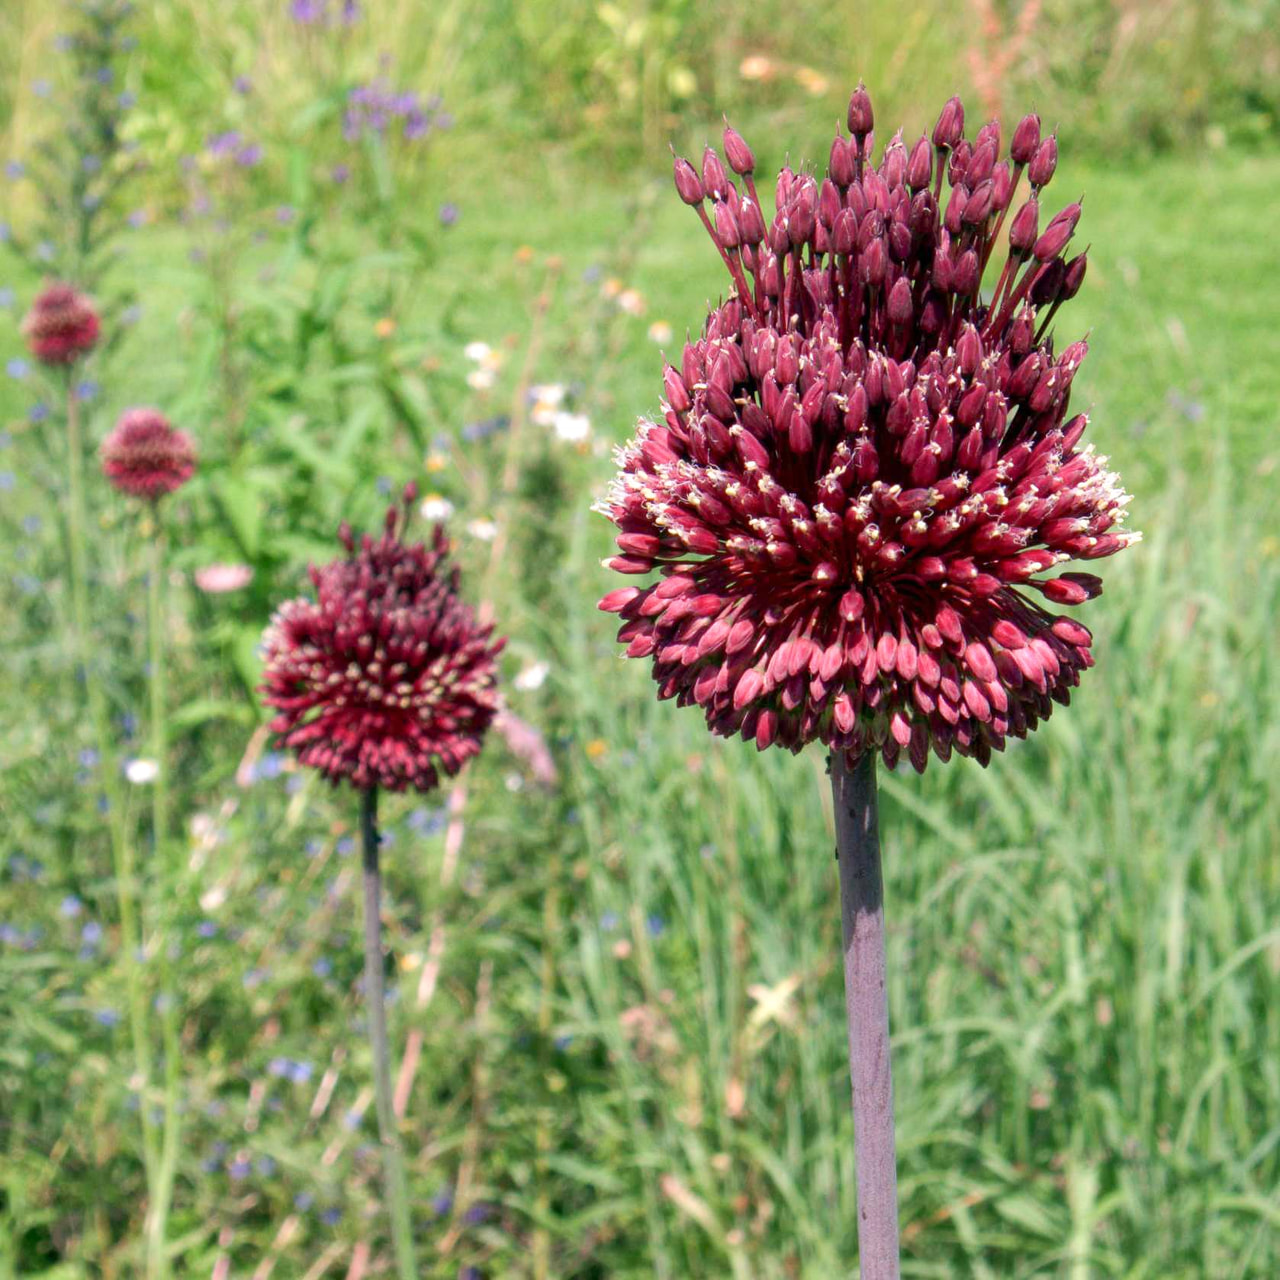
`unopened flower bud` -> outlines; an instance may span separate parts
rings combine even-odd
[[[741,135],[726,123],[723,136],[723,143],[726,157],[731,168],[739,175],[748,175],[754,173],[755,161],[753,153]]]
[[[913,316],[913,307],[910,283],[905,276],[900,276],[890,291],[887,305],[889,318],[894,324],[906,324]]]
[[[1086,273],[1087,265],[1087,258],[1085,253],[1081,253],[1067,263],[1062,282],[1058,294],[1058,301],[1068,301],[1078,293]]]
[[[726,249],[737,248],[740,242],[740,234],[733,208],[729,202],[723,201],[716,201],[714,223],[716,230],[716,237],[721,246]]]
[[[690,162],[678,156],[674,161],[673,168],[675,185],[680,198],[685,204],[696,207],[701,204],[704,198],[704,191],[702,183]]]
[[[860,141],[873,130],[874,122],[871,100],[863,84],[860,83],[852,96],[849,104],[847,122],[850,133]]]
[[[1051,135],[1040,143],[1029,165],[1028,178],[1034,188],[1039,189],[1048,184],[1052,177],[1056,168],[1058,156],[1056,135]]]
[[[933,148],[928,138],[922,135],[911,150],[906,171],[906,184],[914,192],[928,188],[932,180],[933,166]]]
[[[1039,115],[1033,112],[1023,117],[1014,131],[1010,147],[1010,155],[1016,165],[1028,165],[1033,158],[1040,144],[1040,133],[1041,123]]]
[[[855,180],[855,165],[849,141],[837,133],[832,142],[829,157],[828,173],[831,180],[841,188],[849,187]]]
[[[1073,234],[1081,213],[1080,203],[1073,203],[1062,210],[1052,219],[1049,225],[1033,246],[1033,254],[1039,261],[1044,262],[1058,254],[1070,239]]]
[[[728,192],[729,184],[722,164],[716,152],[708,146],[704,150],[701,174],[703,187],[708,194],[717,199],[723,199]]]
[[[954,148],[963,136],[964,124],[964,115],[963,104],[958,96],[954,96],[944,106],[935,125],[932,136],[933,146],[943,149]]]
[[[748,197],[742,197],[739,207],[737,217],[740,235],[743,243],[749,245],[757,245],[765,238],[766,230],[763,218],[758,205]]]
[[[1038,233],[1038,202],[1034,194],[1024,203],[1015,216],[1010,227],[1009,240],[1011,249],[1018,254],[1026,254],[1035,243]]]
[[[974,189],[965,204],[963,212],[963,223],[976,226],[984,222],[991,211],[994,198],[994,183],[988,179]]]

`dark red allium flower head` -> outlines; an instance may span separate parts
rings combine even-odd
[[[103,442],[100,451],[103,472],[115,488],[128,495],[153,500],[175,491],[188,481],[194,473],[196,458],[194,446],[189,436],[173,428],[166,416],[156,409],[143,407],[126,410]]]
[[[725,135],[737,189],[710,150],[698,170],[676,159],[677,193],[698,212],[732,278],[733,291],[665,375],[664,418],[645,422],[619,454],[620,472],[602,509],[619,529],[614,571],[660,578],[610,592],[599,607],[620,614],[627,657],[650,658],[660,697],[701,705],[712,730],[797,749],[816,738],[854,757],[874,748],[892,768],[903,752],[922,771],[931,748],[944,761],[955,750],[985,763],[1010,735],[1023,736],[1061,702],[1092,660],[1087,629],[1041,605],[1077,604],[1100,592],[1100,580],[1059,566],[1110,555],[1138,539],[1121,528],[1128,496],[1091,447],[1079,448],[1086,415],[1068,416],[1071,383],[1087,351],[1083,340],[1056,350],[1051,322],[1082,281],[1086,256],[1066,257],[1081,211],[1077,202],[1040,222],[1057,146],[1030,116],[1013,133],[1012,159],[1001,159],[999,126],[987,125],[968,142],[960,100],[948,101],[932,134],[909,147],[895,134],[874,166],[871,100],[861,88],[850,103],[851,138],[836,134],[825,181],[785,167],[776,181],[776,213],[767,215],[753,180],[754,158],[738,134]],[[1011,208],[1008,256],[991,289],[980,287]],[[1027,167],[1034,191],[1020,200],[1015,193]]]
[[[45,364],[57,366],[71,364],[97,346],[100,332],[100,321],[92,302],[72,285],[55,281],[46,285],[36,297],[23,323],[23,331],[33,356]]]
[[[430,545],[402,542],[416,489],[408,487],[403,508],[388,510],[382,537],[356,539],[345,524],[339,535],[348,555],[309,572],[318,598],[292,600],[279,608],[265,634],[264,701],[279,712],[270,727],[304,764],[318,769],[335,783],[345,778],[359,789],[430,790],[478,752],[499,704],[496,659],[506,641],[492,639],[492,625],[482,625],[457,594],[459,572],[449,564],[446,534],[437,524]]]

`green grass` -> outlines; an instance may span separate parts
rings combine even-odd
[[[514,496],[497,491],[507,436],[464,446],[462,424],[509,408],[541,290],[548,298],[530,374],[571,385],[599,440],[621,440],[661,387],[651,321],[693,326],[724,280],[696,220],[654,179],[589,181],[577,162],[555,154],[544,167],[521,159],[455,178],[464,217],[391,340],[374,338],[376,274],[359,280],[337,320],[357,371],[392,360],[419,391],[427,434],[452,438],[448,467],[424,476],[417,445],[353,373],[350,414],[378,406],[349,474],[420,478],[453,498],[458,530],[477,515],[511,520],[514,540],[495,577],[499,623],[512,637],[507,673],[545,659],[550,679],[510,701],[552,744],[562,782],[541,791],[497,740],[471,774],[459,861],[446,855],[441,797],[388,803],[388,940],[399,980],[391,1035],[422,1032],[422,1058],[404,1129],[425,1275],[537,1276],[578,1277],[854,1277],[854,1187],[830,806],[820,751],[794,758],[708,738],[698,715],[656,702],[645,670],[618,660],[609,620],[594,611],[609,531],[588,509],[611,470],[606,451],[572,450],[529,424]],[[1099,660],[1070,707],[983,772],[970,762],[881,777],[905,1273],[917,1277],[1269,1278],[1280,1272],[1280,800],[1272,763],[1280,754],[1280,547],[1271,510],[1280,373],[1264,356],[1279,318],[1276,245],[1258,221],[1280,178],[1280,158],[1214,155],[1111,169],[1065,161],[1051,193],[1085,193],[1091,274],[1062,324],[1092,332],[1079,392],[1093,407],[1092,437],[1127,477],[1144,543],[1106,566],[1107,593],[1085,611]],[[234,1275],[341,1276],[361,1241],[386,1255],[361,1008],[354,804],[299,775],[236,780],[254,718],[227,656],[264,605],[200,597],[181,578],[172,630],[180,804],[193,833],[180,875],[151,882],[152,917],[180,928],[186,1129],[173,1228],[182,1275],[205,1276],[226,1255]],[[0,608],[15,628],[0,674],[7,724],[0,756],[0,921],[41,937],[0,951],[0,1277],[133,1277],[144,1204],[124,1031],[97,1016],[122,1006],[105,842],[76,758],[85,737],[64,634],[56,510],[35,482],[57,459],[17,423],[9,450]],[[90,420],[95,439],[122,404],[157,399],[192,427],[220,475],[231,473],[205,279],[174,228],[154,228],[130,250],[125,273],[147,300]],[[268,532],[300,494],[315,524],[280,547],[274,581],[300,587],[302,558],[341,510],[371,521],[385,499],[288,448],[337,449],[341,381],[324,353],[286,387],[267,323],[249,361],[248,480]],[[100,494],[96,605],[120,711],[141,705],[141,584],[132,521]],[[250,247],[236,281],[246,309],[284,317],[314,283],[306,262],[264,284],[258,270],[289,259]],[[178,511],[181,574],[233,551],[205,482]],[[495,391],[467,390],[463,343],[508,344]],[[646,316],[623,315],[582,272],[592,266],[646,296]],[[460,553],[479,594],[487,548],[463,535]],[[19,420],[29,387],[7,384],[0,408]],[[298,1084],[272,1073],[279,1058],[310,1064]],[[80,928],[91,918],[108,932],[83,955]],[[439,964],[430,1003],[417,1007],[420,974]],[[69,892],[85,903],[75,920],[58,909]],[[354,216],[339,237],[364,245]]]

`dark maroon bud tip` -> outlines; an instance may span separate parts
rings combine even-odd
[[[958,96],[954,96],[944,106],[933,131],[932,138],[934,146],[943,149],[954,148],[963,136],[964,124],[964,115],[963,104]]]
[[[904,277],[899,277],[890,291],[888,302],[888,314],[891,321],[896,324],[905,324],[912,318],[913,312],[912,296],[909,281]]]
[[[752,151],[741,135],[726,123],[723,136],[723,142],[726,158],[734,172],[742,176],[753,174],[755,167],[755,159]]]
[[[1048,185],[1056,169],[1058,154],[1056,135],[1051,135],[1040,143],[1029,165],[1028,177],[1033,187],[1038,189]]]
[[[1035,243],[1038,235],[1038,202],[1034,194],[1023,205],[1016,214],[1010,227],[1009,240],[1011,249],[1018,254],[1026,254]]]
[[[1033,158],[1040,144],[1040,133],[1041,123],[1039,115],[1033,112],[1023,117],[1014,132],[1010,147],[1010,154],[1014,162],[1019,165],[1028,165]]]
[[[830,180],[841,188],[848,188],[855,180],[856,172],[854,159],[850,142],[837,133],[831,145],[828,169]]]
[[[701,174],[703,188],[710,195],[719,199],[723,199],[729,189],[729,183],[722,164],[716,152],[708,146],[704,150]]]
[[[675,185],[680,199],[688,205],[696,207],[702,203],[705,194],[702,183],[690,162],[683,158],[675,157],[673,168]]]
[[[922,135],[911,150],[906,172],[906,184],[914,192],[928,188],[932,180],[933,170],[933,148],[928,138]]]
[[[850,100],[848,111],[848,126],[850,133],[860,140],[872,131],[874,124],[874,117],[870,98],[863,84],[859,83]]]
[[[1059,294],[1059,301],[1065,301],[1071,299],[1078,293],[1086,273],[1087,265],[1087,253],[1082,253],[1068,261]]]

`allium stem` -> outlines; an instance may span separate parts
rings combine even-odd
[[[841,907],[850,1068],[855,1135],[860,1276],[865,1280],[899,1280],[899,1255],[896,1165],[887,991],[882,878],[878,826],[874,751],[865,751],[850,770],[843,752],[835,751],[831,763]]]
[[[361,791],[361,822],[364,892],[365,990],[370,1041],[374,1063],[376,1101],[380,1140],[383,1150],[387,1198],[399,1280],[417,1280],[406,1175],[396,1129],[393,1109],[385,1009],[380,910],[381,885],[378,854],[377,807],[377,788],[371,787]]]
[[[88,601],[83,470],[83,445],[72,371],[68,368],[66,378],[66,410],[68,469],[68,548],[76,653],[96,740],[100,771],[107,802],[107,815],[120,926],[120,952],[128,992],[134,1075],[131,1085],[138,1093],[143,1134],[143,1157],[149,1190],[153,1190],[157,1159],[156,1136],[150,1113],[151,1050],[148,1036],[146,1002],[139,951],[140,945],[133,852],[126,824],[119,764],[110,730],[108,706],[93,663]]]
[[[160,1159],[149,1208],[147,1237],[149,1277],[163,1278],[169,1275],[166,1234],[178,1159],[181,1122],[179,1103],[181,1076],[180,1014],[169,951],[170,940],[164,927],[157,930],[159,971],[161,975],[161,1014],[164,1054],[164,1108]],[[148,561],[148,641],[151,748],[158,772],[152,787],[153,862],[156,876],[167,891],[157,896],[163,904],[171,899],[168,833],[168,745],[166,715],[166,677],[164,657],[164,541],[162,529],[156,526],[151,539]],[[158,521],[158,510],[152,516]]]

